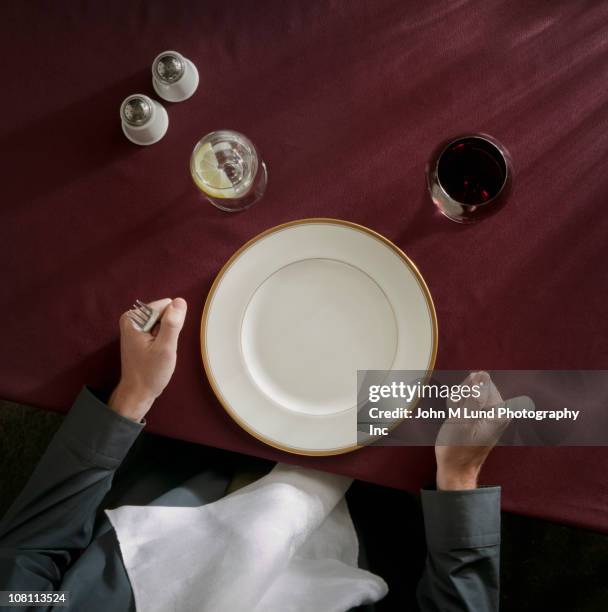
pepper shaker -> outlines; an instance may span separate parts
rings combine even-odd
[[[168,115],[163,106],[154,100],[143,94],[134,94],[127,97],[122,103],[120,109],[120,114],[123,132],[130,141],[136,144],[145,146],[158,142],[165,134],[168,128]]]
[[[152,67],[152,79],[154,89],[159,96],[165,100],[172,102],[179,102],[187,99],[193,95],[197,88],[199,83],[199,76],[197,68],[192,61],[186,58],[176,51],[168,50],[159,54],[154,60]]]

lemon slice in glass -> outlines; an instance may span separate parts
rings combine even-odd
[[[206,143],[194,153],[191,162],[191,171],[193,179],[196,184],[200,189],[211,197],[220,198],[228,198],[235,197],[237,191],[223,169],[219,167],[216,155],[210,143]]]

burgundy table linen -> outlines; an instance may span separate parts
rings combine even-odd
[[[190,306],[174,378],[148,417],[150,432],[343,474],[410,491],[433,481],[432,448],[372,448],[336,457],[310,458],[287,455],[262,444],[234,425],[215,399],[202,368],[199,339],[200,314],[211,282],[225,260],[248,239],[273,225],[300,218],[322,216],[356,221],[388,236],[416,262],[432,292],[439,323],[438,369],[608,369],[607,174],[603,169],[608,153],[608,5],[604,2],[458,2],[242,0],[238,2],[5,2],[0,9],[2,71],[0,149],[2,176],[0,397],[65,411],[84,382],[107,388],[118,378],[118,316],[136,299],[183,296]],[[500,448],[491,453],[483,481],[503,485],[503,509],[608,532],[608,450],[604,448]],[[476,226],[460,226],[435,213],[425,189],[424,165],[435,146],[444,139],[468,131],[488,132],[509,148],[515,169],[512,198],[502,211]],[[228,215],[207,204],[193,187],[188,170],[190,152],[200,136],[219,128],[239,129],[257,144],[270,170],[265,198],[245,213]],[[156,98],[151,85],[150,62],[163,49],[176,49],[195,62],[200,72],[200,88],[188,102],[166,105],[170,123],[165,139],[149,147],[134,146],[121,133],[118,109],[123,98],[138,91]]]

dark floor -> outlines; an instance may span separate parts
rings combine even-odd
[[[516,515],[503,513],[502,543],[501,608],[502,612],[608,612],[608,536]],[[357,482],[349,493],[349,502],[355,522],[368,534],[366,541],[367,555],[371,569],[384,576],[390,587],[389,594],[377,611],[415,610],[414,590],[424,559],[424,544],[420,511],[417,499],[412,495]],[[61,416],[27,407],[0,401],[0,517],[4,513],[25,482],[61,421]],[[164,457],[176,457],[179,462],[197,469],[201,461],[200,447],[146,434],[141,440],[140,448],[157,470],[166,469]],[[381,532],[377,525],[385,526]]]

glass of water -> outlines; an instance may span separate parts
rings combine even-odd
[[[242,134],[231,130],[219,130],[206,135],[196,144],[190,159],[190,170],[193,181],[198,188],[213,205],[222,210],[230,212],[240,211],[249,208],[262,197],[265,191],[268,179],[266,166],[252,142]]]

